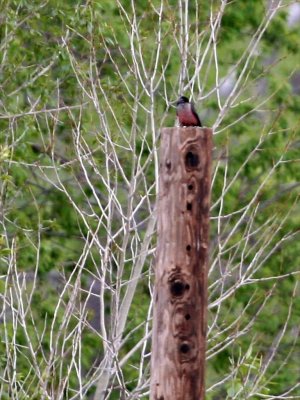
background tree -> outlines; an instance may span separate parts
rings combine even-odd
[[[207,357],[207,399],[283,399],[300,398],[299,367],[299,340],[300,310],[298,280],[300,255],[299,232],[299,110],[299,5],[291,1],[272,0],[206,1],[102,1],[8,0],[1,3],[0,127],[1,219],[1,322],[0,399],[135,399],[148,397],[152,302],[153,264],[155,249],[155,200],[157,195],[159,131],[162,126],[173,126],[175,121],[174,102],[180,94],[192,95],[204,124],[214,128],[215,139],[211,219],[211,257],[209,299],[209,327]]]

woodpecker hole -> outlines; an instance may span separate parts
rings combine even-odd
[[[186,153],[185,160],[185,164],[187,168],[194,168],[198,166],[199,162],[199,156],[191,151],[189,151]]]
[[[187,285],[186,283],[185,288],[186,291],[190,289],[190,285],[188,283]]]
[[[189,184],[188,186],[188,190],[191,190],[189,191],[193,190],[194,187],[193,184]]]
[[[186,343],[184,343],[180,345],[180,352],[185,354],[189,352],[190,350],[190,346]]]
[[[178,280],[173,282],[172,281],[170,288],[171,294],[174,296],[179,297],[183,295],[185,288],[185,286],[183,282]]]
[[[168,159],[168,161],[166,161],[166,165],[167,169],[171,169],[171,163]]]
[[[186,207],[188,211],[192,211],[192,203],[188,202],[187,203]]]
[[[186,248],[187,251],[189,252],[191,249],[191,245],[187,245]]]
[[[186,320],[189,320],[191,318],[190,314],[186,314],[185,317]]]

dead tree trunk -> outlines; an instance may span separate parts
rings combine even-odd
[[[191,127],[189,128],[163,128],[161,140],[158,215],[158,235],[157,258],[155,274],[155,294],[151,370],[151,400],[204,400],[204,385],[206,330],[208,241],[210,197],[210,176],[212,141],[212,131],[206,128]]]

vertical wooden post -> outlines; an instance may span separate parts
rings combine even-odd
[[[181,128],[163,128],[161,140],[158,210],[158,235],[157,258],[155,275],[155,293],[151,369],[151,400],[204,400],[205,390],[204,382],[206,337],[207,279],[208,247],[210,196],[210,180],[212,137],[212,129],[195,127]]]

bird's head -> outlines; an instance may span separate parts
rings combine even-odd
[[[181,96],[176,103],[177,106],[181,104],[188,103],[189,103],[189,99],[187,97],[183,96]]]

